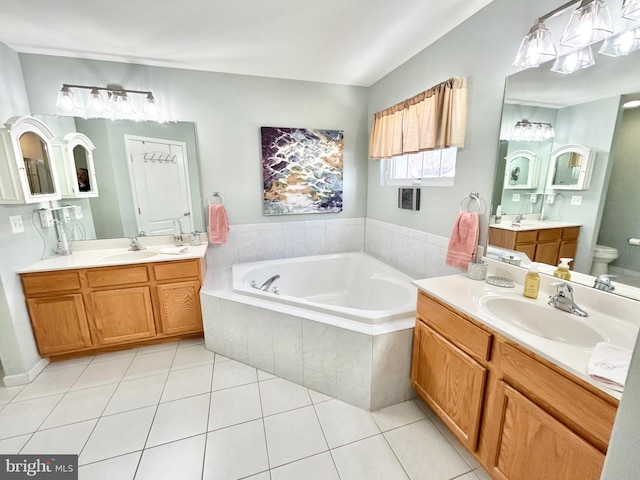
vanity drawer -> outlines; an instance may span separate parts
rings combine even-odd
[[[198,260],[191,260],[187,261],[183,261],[179,262],[175,261],[153,264],[153,268],[155,279],[158,281],[172,280],[186,278],[199,278]]]
[[[563,229],[562,235],[562,239],[564,240],[568,240],[577,239],[579,236],[580,230],[580,226],[575,226],[577,227],[567,227]]]
[[[587,389],[552,367],[543,364],[541,360],[525,353],[515,346],[505,342],[497,342],[504,380],[539,404],[544,406],[547,411],[592,443],[600,450],[605,452],[610,438],[617,409],[617,400],[606,401],[601,395]]]
[[[24,292],[26,296],[45,293],[58,292],[72,290],[79,290],[81,287],[79,275],[78,271],[72,271],[67,270],[61,271],[31,274],[22,274],[21,276]]]
[[[532,230],[530,231],[525,231],[517,232],[515,242],[515,244],[531,243],[535,243],[538,235],[538,230]]]
[[[538,242],[548,242],[561,239],[562,237],[563,229],[559,228],[553,229],[542,229],[538,231],[538,236],[537,238]]]
[[[104,268],[92,269],[87,271],[87,277],[88,283],[91,288],[95,288],[122,285],[148,282],[149,278],[146,266],[138,266],[128,265],[130,266],[115,268]]]
[[[417,311],[419,318],[439,332],[443,334],[448,340],[481,359],[486,360],[490,359],[490,351],[492,335],[484,330],[474,325],[469,321],[451,311],[446,307],[426,296],[423,292],[419,293]]]

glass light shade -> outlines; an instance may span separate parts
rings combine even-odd
[[[616,57],[626,55],[636,50],[640,49],[640,27],[636,27],[636,28],[607,38],[603,43],[599,51],[600,54]]]
[[[98,89],[92,89],[88,97],[86,108],[87,112],[91,114],[92,113],[101,114],[106,108],[106,104],[104,99]]]
[[[127,93],[117,94],[117,110],[119,114],[126,115],[131,115],[134,111]]]
[[[155,118],[159,116],[159,108],[156,100],[152,94],[148,93],[146,98],[144,102],[144,113],[149,117]]]
[[[517,141],[544,141],[555,137],[555,132],[551,124],[546,123],[530,122],[526,119],[521,121],[517,122],[512,131],[510,140]]]
[[[561,57],[558,57],[552,66],[551,71],[564,74],[570,74],[581,69],[587,68],[594,65],[595,63],[593,52],[590,46],[573,52]]]
[[[640,21],[640,0],[624,0],[621,16],[627,19]]]
[[[75,108],[75,101],[73,93],[69,89],[68,87],[62,87],[58,95],[57,99],[56,106],[62,110],[70,112]]]
[[[531,28],[528,34],[524,37],[514,60],[513,65],[522,67],[531,68],[536,67],[545,62],[557,57],[557,53],[556,48],[553,42],[552,35],[543,22],[539,22]]]
[[[623,106],[624,109],[639,108],[640,106],[640,100],[631,100],[624,103]]]
[[[570,20],[561,37],[560,42],[562,45],[573,48],[580,48],[603,39],[613,33],[613,26],[610,13],[606,4],[603,0],[592,0],[587,3],[583,1],[580,6],[574,11]]]

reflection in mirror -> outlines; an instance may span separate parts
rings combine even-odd
[[[581,145],[565,145],[553,151],[550,158],[549,176],[547,183],[547,189],[558,190],[585,190],[589,188],[591,176],[593,168],[593,156],[591,150]]]
[[[74,162],[76,169],[78,188],[79,192],[86,192],[91,191],[91,185],[87,157],[87,151],[84,147],[77,145],[72,150]]]
[[[140,234],[140,216],[156,218],[166,215],[178,217],[158,203],[145,207],[137,204],[130,176],[130,168],[125,135],[165,139],[184,144],[188,176],[188,181],[163,183],[161,189],[166,192],[175,187],[184,189],[183,185],[187,185],[193,225],[188,227],[196,231],[204,231],[204,210],[200,185],[195,124],[187,122],[160,123],[150,122],[137,122],[124,120],[92,119],[43,115],[35,115],[54,131],[58,142],[73,131],[85,135],[96,146],[92,153],[95,178],[91,174],[91,160],[87,161],[88,154],[74,147],[72,153],[77,166],[72,171],[80,191],[88,186],[82,185],[86,168],[89,174],[89,189],[99,188],[99,195],[91,198],[64,199],[64,204],[80,205],[83,211],[82,226],[77,233],[76,239],[97,239],[129,237]],[[150,185],[156,185],[155,178],[148,178]],[[188,226],[185,220],[183,224],[186,232]],[[181,209],[180,215],[187,213]]]
[[[29,187],[30,191],[32,195],[43,195],[55,193],[55,189],[51,174],[51,168],[46,145],[40,137],[32,132],[26,132],[20,136],[19,140]]]
[[[536,157],[534,152],[527,150],[519,150],[509,155],[506,159],[506,163],[504,185],[504,189],[535,189],[537,181]]]
[[[507,78],[506,84],[497,167],[492,200],[492,214],[501,203],[503,212],[513,215],[526,214],[521,228],[526,228],[528,221],[551,227],[553,223],[581,225],[573,270],[586,275],[573,275],[572,281],[582,277],[591,287],[594,279],[588,274],[602,271],[602,263],[606,264],[606,272],[616,276],[613,280],[617,293],[640,299],[640,291],[627,286],[640,287],[640,247],[629,244],[628,239],[640,237],[640,224],[636,218],[640,207],[640,191],[637,186],[640,178],[640,165],[637,154],[640,149],[640,108],[623,110],[620,106],[627,101],[640,98],[640,52],[620,57],[597,56],[595,66],[570,75],[561,75],[550,71],[547,65],[519,72]],[[514,191],[504,188],[506,156],[519,149],[535,151],[538,161],[540,178],[564,184],[548,189],[545,181],[539,181],[538,189],[521,190],[518,200],[514,201]],[[536,122],[552,123],[557,136],[548,142],[518,142],[509,138],[514,125],[524,118]],[[592,157],[561,153],[560,161],[565,167],[548,173],[552,151],[569,144],[581,144],[591,149]],[[584,169],[585,158],[593,169],[588,190],[579,190],[580,174]],[[530,192],[539,193],[536,205],[532,205]],[[547,153],[536,150],[544,145]]]

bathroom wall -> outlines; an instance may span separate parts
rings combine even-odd
[[[41,361],[37,351],[18,275],[15,273],[16,269],[39,260],[43,246],[36,230],[31,221],[32,212],[38,204],[29,206],[0,205],[0,359],[5,375],[17,381],[24,381],[26,373],[32,370]],[[0,93],[0,119],[4,122],[12,116],[27,115],[31,112],[25,88],[18,54],[0,42]],[[25,231],[17,234],[11,233],[9,217],[21,214]]]
[[[462,199],[472,191],[478,191],[488,205],[491,201],[496,161],[505,78],[518,70],[512,64],[518,46],[535,19],[558,6],[558,1],[548,0],[533,2],[525,0],[495,0],[449,33],[375,84],[370,89],[368,120],[371,121],[375,112],[405,99],[453,76],[468,76],[468,116],[465,148],[458,150],[454,187],[435,187],[421,188],[421,210],[417,212],[397,209],[397,188],[380,186],[379,161],[369,161],[367,217],[443,236],[449,236]],[[488,218],[485,214],[481,224],[481,238],[486,238]]]
[[[200,179],[203,196],[217,190],[223,194],[230,223],[243,224],[363,217],[366,213],[367,137],[367,88],[187,70],[27,54],[20,54],[31,110],[39,114],[56,114],[56,96],[63,83],[90,85],[118,84],[130,89],[152,90],[168,120],[196,122],[200,165]],[[300,215],[280,217],[265,217],[262,213],[262,184],[260,126],[321,128],[344,130],[344,210],[341,214]]]
[[[598,241],[599,244],[607,245],[618,249],[619,258],[611,264],[622,268],[640,273],[640,247],[629,245],[627,241],[629,237],[640,238],[640,193],[638,189],[640,182],[640,140],[638,133],[640,126],[640,108],[624,109],[621,122],[616,130],[612,151],[614,152],[612,159],[613,165],[610,182],[617,187],[608,190]]]
[[[619,114],[620,97],[616,96],[561,109],[559,108],[556,123],[556,136],[554,140],[553,149],[569,144],[582,144],[592,149],[596,154],[593,172],[589,189],[580,191],[564,190],[556,190],[558,195],[553,206],[545,206],[545,218],[549,220],[558,220],[576,222],[582,225],[579,238],[574,269],[581,272],[590,272],[593,251],[600,226],[611,170],[609,159],[614,134]],[[581,205],[571,205],[571,196],[582,196]],[[597,118],[597,122],[583,121]]]

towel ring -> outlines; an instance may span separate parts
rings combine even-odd
[[[472,207],[472,202],[475,200],[477,203],[477,210],[474,211],[477,213],[481,213],[482,208],[482,204],[479,197],[479,193],[475,192],[471,192],[468,196],[463,198],[460,204],[460,212],[475,212],[471,209]],[[464,204],[466,200],[468,202],[467,207],[468,211],[464,209]]]
[[[213,192],[212,194],[208,196],[206,200],[208,205],[212,205],[212,201],[217,198],[218,202],[218,203],[223,204],[224,200],[222,196],[219,192]]]

